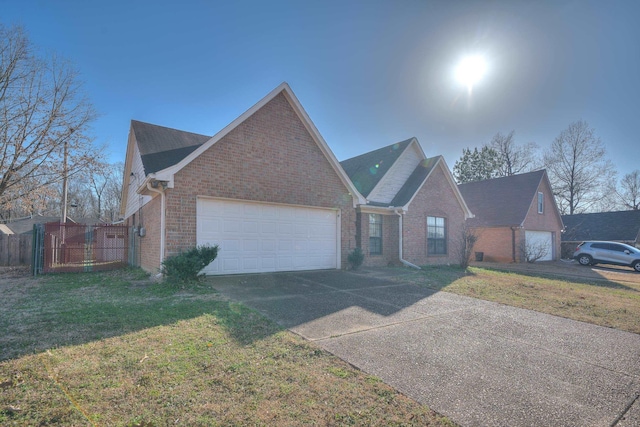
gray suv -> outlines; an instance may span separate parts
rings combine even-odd
[[[573,256],[581,265],[606,264],[626,266],[632,267],[636,272],[640,272],[640,250],[626,244],[614,242],[598,241],[587,241],[580,244],[576,249]]]

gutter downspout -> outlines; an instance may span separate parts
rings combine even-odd
[[[402,213],[397,210],[394,212],[398,215],[399,219],[399,258],[400,262],[406,266],[420,270],[422,269],[418,266],[413,264],[403,259],[403,217]]]
[[[516,260],[516,241],[515,232],[517,228],[518,227],[513,227],[510,227],[512,232],[512,262],[514,263],[518,262]]]
[[[152,192],[160,194],[161,200],[161,207],[160,230],[160,266],[164,260],[165,244],[165,197],[164,190],[160,190],[152,187],[151,182],[147,182],[147,189]]]

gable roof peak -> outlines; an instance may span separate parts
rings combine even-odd
[[[419,150],[422,157],[426,157],[415,137],[408,139],[376,149],[372,151],[344,160],[340,164],[356,187],[363,196],[367,197],[387,173],[395,163],[410,146],[415,145]]]
[[[470,209],[476,216],[472,225],[477,226],[521,226],[526,218],[529,208],[546,173],[545,168],[537,171],[497,178],[460,184],[458,187]]]

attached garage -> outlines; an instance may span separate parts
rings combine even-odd
[[[526,246],[527,250],[542,256],[537,259],[539,261],[549,261],[554,259],[553,247],[554,249],[553,240],[553,233],[545,231],[530,231],[525,231]]]
[[[216,260],[204,269],[204,273],[212,275],[340,268],[340,231],[338,210],[322,208],[199,197],[197,201],[196,223],[197,227],[197,245],[218,245],[220,249]]]

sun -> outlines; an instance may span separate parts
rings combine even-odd
[[[484,58],[478,54],[473,56],[467,56],[461,60],[456,69],[456,79],[461,83],[467,86],[470,90],[476,83],[482,79],[486,72],[486,63]]]

